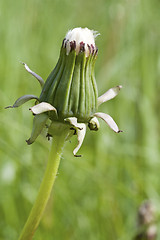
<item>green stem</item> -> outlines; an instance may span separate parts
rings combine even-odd
[[[65,141],[65,139],[68,133],[68,131],[64,131],[59,133],[59,135],[54,136],[52,143],[51,151],[49,157],[48,163],[45,172],[44,177],[41,184],[37,198],[31,211],[27,221],[24,227],[18,240],[31,240],[39,224],[46,206],[50,196],[53,185],[55,181],[60,161],[61,155]]]

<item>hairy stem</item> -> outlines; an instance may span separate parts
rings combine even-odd
[[[39,224],[46,206],[50,196],[53,185],[55,181],[60,161],[61,155],[66,137],[68,133],[68,131],[63,131],[58,135],[54,136],[52,143],[51,151],[49,157],[48,163],[45,172],[44,177],[41,184],[37,198],[31,211],[27,221],[23,229],[19,238],[19,240],[31,240]]]

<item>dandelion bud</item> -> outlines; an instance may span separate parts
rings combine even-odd
[[[34,95],[25,95],[17,99],[13,105],[6,108],[15,108],[20,106],[30,100],[35,99],[36,101],[35,105],[30,109],[34,116],[33,127],[31,136],[27,141],[28,144],[32,144],[36,139],[46,125],[48,118],[51,120],[47,128],[48,132],[47,135],[48,139],[52,136],[61,134],[66,129],[68,129],[68,135],[65,140],[69,140],[72,135],[77,135],[78,144],[73,152],[74,156],[78,157],[77,153],[83,142],[86,132],[87,124],[90,130],[95,131],[99,130],[99,122],[97,118],[104,120],[113,131],[117,133],[121,132],[112,117],[106,113],[98,112],[97,111],[98,106],[107,101],[116,97],[122,87],[121,85],[115,87],[110,89],[101,96],[98,97],[97,85],[95,80],[94,71],[94,67],[97,56],[98,50],[95,44],[95,39],[98,34],[94,31],[87,28],[77,28],[68,31],[62,43],[59,59],[55,67],[45,82],[41,77],[30,69],[26,64],[22,62],[26,70],[38,80],[42,88],[42,91],[39,98]]]
[[[97,96],[98,98],[97,87],[94,75],[94,65],[97,55],[97,48],[95,44],[95,38],[97,34],[93,31],[86,28],[76,28],[69,31],[63,41],[58,62],[55,68],[51,73],[48,78],[43,88],[42,92],[40,96],[40,102],[48,102],[57,109],[58,120],[56,117],[54,112],[50,113],[49,117],[53,120],[57,120],[63,122],[65,118],[72,117],[77,117],[78,122],[82,122],[87,123],[91,117],[97,110]]]

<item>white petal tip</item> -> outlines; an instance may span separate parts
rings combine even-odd
[[[34,114],[32,115],[36,115],[39,114],[50,111],[55,111],[56,115],[57,113],[56,107],[55,109],[51,104],[50,104],[46,102],[42,102],[28,109]]]
[[[83,128],[79,126],[82,126],[78,124],[80,123],[77,123],[77,118],[75,117],[68,117],[70,118],[65,118],[64,121],[69,123],[76,128],[80,130],[84,129]]]
[[[98,117],[105,121],[112,130],[117,133],[121,132],[121,130],[120,130],[115,122],[111,116],[105,113],[97,112],[99,113],[95,113],[94,116]]]
[[[105,102],[110,100],[116,97],[117,96],[119,92],[122,87],[122,85],[119,85],[110,89],[105,93],[99,97],[98,98],[98,106]]]
[[[77,153],[79,150],[83,142],[85,136],[86,130],[86,125],[82,123],[80,123],[78,124],[81,129],[81,130],[78,128],[76,128],[76,132],[78,141],[78,145],[77,146],[74,150],[73,153],[75,157],[81,157],[81,155],[77,155]]]

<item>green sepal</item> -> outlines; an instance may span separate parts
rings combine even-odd
[[[91,117],[97,110],[97,101],[98,95],[97,88],[94,75],[94,63],[97,55],[91,53],[87,58],[84,51],[80,52],[77,56],[75,50],[73,50],[66,56],[66,49],[62,47],[59,60],[55,68],[49,76],[45,84],[40,97],[40,102],[44,101],[49,103],[57,109],[58,119],[56,119],[53,113],[49,113],[49,118],[54,121],[64,122],[64,118],[75,117],[79,120],[77,121],[87,123]]]
[[[33,143],[39,135],[44,127],[46,122],[48,118],[48,115],[44,113],[40,114],[39,114],[34,117],[33,122],[33,126],[31,136],[27,141],[26,139],[27,144],[29,145]]]
[[[37,96],[33,95],[25,95],[23,96],[22,96],[16,100],[14,104],[11,106],[4,107],[7,109],[8,108],[16,108],[22,105],[30,100],[35,99],[39,102],[39,100]]]

